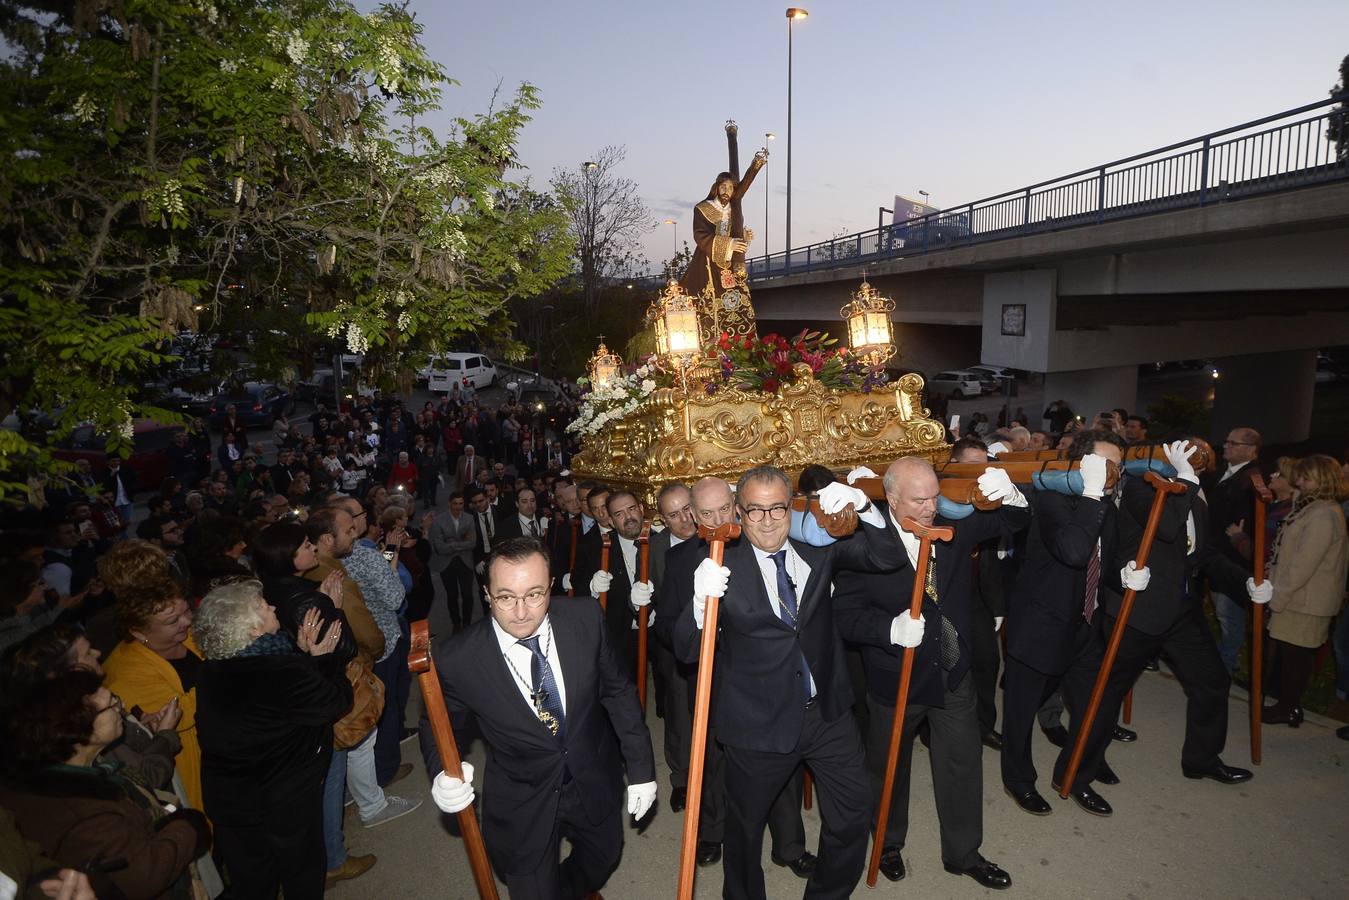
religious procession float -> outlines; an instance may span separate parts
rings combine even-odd
[[[920,455],[937,462],[946,458],[945,430],[921,404],[922,378],[911,373],[889,383],[883,365],[896,353],[890,317],[895,305],[864,281],[841,311],[848,338],[847,346],[822,333],[805,331],[793,337],[758,333],[744,259],[754,234],[744,226],[741,202],[768,157],[761,149],[743,175],[739,174],[736,126],[726,125],[730,163],[692,214],[696,248],[688,269],[649,306],[646,320],[655,337],[656,353],[626,364],[601,343],[589,364],[589,389],[571,429],[583,436],[583,449],[572,462],[575,476],[629,489],[650,505],[665,483],[717,476],[733,481],[751,467],[771,463],[794,475],[812,462],[843,471],[859,465],[884,466],[899,456]]]

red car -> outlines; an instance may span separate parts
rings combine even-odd
[[[135,474],[139,485],[145,490],[157,490],[161,482],[169,473],[167,450],[175,433],[181,430],[181,426],[170,426],[151,419],[138,419],[134,424],[134,435],[132,453],[125,463]],[[107,470],[106,436],[98,435],[91,424],[78,426],[61,442],[61,446],[52,453],[55,458],[71,462],[81,459],[88,459],[94,476],[101,479]]]

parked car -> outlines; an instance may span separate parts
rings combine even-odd
[[[213,398],[208,411],[208,420],[211,427],[218,429],[226,417],[226,408],[231,404],[235,406],[238,419],[247,427],[269,427],[277,416],[288,414],[294,409],[294,399],[290,392],[275,384],[264,382],[248,382],[241,385],[235,385],[219,393]]]
[[[142,489],[155,490],[169,473],[167,450],[175,433],[181,430],[181,426],[164,424],[151,419],[138,419],[133,424],[133,444],[131,453],[124,464],[133,471]],[[53,451],[54,458],[69,462],[85,459],[89,462],[94,476],[100,479],[107,471],[107,436],[99,434],[91,423],[76,427]]]
[[[474,388],[486,388],[496,382],[497,374],[494,364],[484,355],[473,353],[448,353],[431,360],[429,364],[418,373],[419,378],[426,378],[428,389],[434,392],[449,393],[452,384],[457,382],[462,385],[464,378],[468,378]]]
[[[928,381],[928,389],[934,394],[944,394],[969,398],[975,398],[981,396],[984,392],[984,385],[976,375],[970,372],[962,370],[942,371]]]
[[[1020,376],[1019,371],[1003,366],[978,364],[967,367],[967,371],[979,373],[987,373],[999,381],[1014,380]]]

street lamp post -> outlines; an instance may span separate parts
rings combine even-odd
[[[919,190],[918,192],[920,196],[924,197],[924,205],[931,207],[930,200],[930,194],[925,190]]]
[[[672,264],[677,259],[678,253],[677,230],[677,221],[671,218],[667,218],[663,224],[672,226],[672,240],[674,255],[672,258]]]
[[[769,226],[770,219],[769,214],[770,184],[769,173],[766,166],[764,170],[765,186],[765,211],[764,244],[765,274],[767,270],[767,262],[769,254],[769,237],[770,233]],[[768,143],[775,140],[776,136],[773,132],[765,132],[765,149]]]
[[[790,270],[791,236],[792,164],[792,27],[794,20],[806,18],[809,14],[804,8],[790,7],[785,11],[789,26],[787,113],[787,189],[785,235],[786,269]]]

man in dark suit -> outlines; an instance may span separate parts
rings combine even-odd
[[[597,600],[601,594],[605,595],[605,611],[612,647],[625,664],[624,668],[630,675],[635,672],[637,634],[636,611],[652,602],[654,588],[649,579],[645,582],[640,580],[638,539],[643,527],[645,511],[641,504],[631,492],[621,490],[611,492],[606,496],[605,509],[612,526],[608,570],[601,568],[594,572],[589,582],[589,595]]]
[[[686,804],[691,732],[690,701],[689,696],[693,688],[681,667],[677,665],[668,637],[662,639],[660,635],[660,615],[652,624],[654,664],[664,696],[661,704],[664,721],[664,756],[670,772],[671,795],[669,805],[673,812],[681,811]],[[696,538],[697,532],[691,504],[691,492],[687,486],[677,481],[663,486],[657,497],[657,509],[666,527],[650,535],[650,573],[658,610],[667,584],[666,577],[668,555],[671,549]]]
[[[470,489],[466,496],[466,503],[473,515],[475,542],[473,552],[474,571],[480,590],[486,586],[485,565],[496,540],[497,520],[490,506],[486,494],[480,489]],[[489,612],[486,599],[480,595],[484,613]]]
[[[465,443],[463,450],[463,455],[455,464],[455,488],[467,494],[468,490],[474,485],[479,475],[486,470],[486,462],[478,455],[472,443]]]
[[[1224,784],[1238,784],[1252,779],[1250,770],[1226,766],[1219,757],[1227,738],[1229,679],[1202,608],[1203,595],[1193,589],[1207,541],[1207,507],[1199,489],[1199,479],[1189,459],[1197,450],[1185,440],[1163,445],[1166,457],[1186,487],[1185,493],[1167,497],[1149,557],[1150,580],[1146,589],[1138,593],[1092,730],[1107,729],[1115,722],[1124,698],[1150,660],[1162,654],[1181,683],[1187,699],[1186,734],[1181,756],[1182,772],[1187,778],[1208,778]],[[1115,565],[1131,565],[1139,550],[1155,491],[1144,479],[1130,477],[1123,486],[1119,517],[1119,545]],[[1113,630],[1123,597],[1107,591],[1104,624],[1107,634]],[[1228,562],[1237,574],[1226,579],[1240,584],[1245,571]],[[1105,738],[1092,734],[1097,743]]]
[[[236,404],[230,403],[225,406],[225,414],[220,426],[223,441],[225,435],[232,433],[235,437],[235,441],[240,449],[246,448],[248,444],[247,428],[238,417]]]
[[[584,511],[588,514],[593,525],[587,530],[583,519],[581,534],[578,540],[575,566],[572,570],[570,584],[577,595],[585,595],[595,573],[601,569],[603,536],[612,534],[612,523],[607,511],[608,487],[596,485],[589,490],[582,502]]]
[[[1247,426],[1231,429],[1221,447],[1225,464],[1224,472],[1206,477],[1203,486],[1209,509],[1208,544],[1211,552],[1244,571],[1247,576],[1252,574],[1251,563],[1242,556],[1226,533],[1229,527],[1235,525],[1241,528],[1249,538],[1253,536],[1255,496],[1250,477],[1257,471],[1261,437],[1258,431]],[[1240,650],[1245,641],[1248,599],[1240,585],[1232,587],[1223,580],[1210,577],[1211,596],[1221,633],[1219,652],[1228,673],[1236,672]]]
[[[485,738],[488,753],[481,827],[490,859],[515,900],[587,897],[604,885],[619,863],[623,842],[622,809],[640,820],[654,804],[657,789],[651,743],[632,684],[619,667],[598,609],[593,603],[551,602],[549,561],[545,547],[532,537],[498,542],[489,556],[486,579],[492,614],[447,641],[436,642],[434,657],[447,707],[456,725],[472,712]],[[463,780],[443,773],[428,723],[423,719],[421,735],[428,772],[433,774],[432,799],[443,812],[456,813],[473,803],[472,767],[465,764]],[[571,853],[559,864],[561,836],[571,840]]]
[[[908,832],[908,802],[913,741],[922,723],[929,724],[932,772],[940,826],[942,861],[948,873],[968,875],[988,889],[1010,888],[1009,874],[982,857],[982,749],[972,669],[976,603],[972,583],[971,552],[982,542],[1008,536],[1030,523],[1028,502],[1002,469],[988,468],[978,481],[984,496],[1003,502],[1002,509],[939,524],[956,528],[953,542],[932,545],[921,618],[914,620],[908,613],[921,544],[918,538],[899,527],[905,516],[931,527],[937,518],[938,479],[928,460],[908,456],[893,463],[885,475],[889,538],[906,553],[904,566],[880,574],[842,573],[836,578],[835,619],[842,637],[862,646],[867,678],[868,708],[867,759],[875,793],[879,796],[884,776],[904,654],[917,647],[904,724],[904,735],[881,858],[881,871],[893,882],[906,876],[901,853]]]
[[[721,861],[727,815],[725,751],[716,734],[716,693],[714,688],[707,738],[695,861],[701,866],[709,866]],[[802,818],[803,768],[798,766],[776,797],[768,813],[768,828],[771,839],[770,860],[802,878],[810,878],[818,861],[806,848],[806,836]],[[663,589],[658,593],[653,632],[658,642],[674,648],[674,626],[694,600],[694,571],[709,555],[708,543],[695,534],[671,549],[666,560]],[[689,494],[694,523],[714,528],[736,520],[735,499],[730,485],[721,478],[710,476],[698,480]],[[697,663],[688,663],[676,657],[676,667],[687,683],[685,714],[691,718],[696,698]]]
[[[1113,568],[1117,544],[1116,506],[1105,488],[1108,461],[1120,464],[1124,441],[1112,431],[1090,429],[1077,432],[1067,456],[1081,461],[1082,495],[1074,496],[1039,490],[1033,496],[1034,517],[1020,574],[1008,602],[1002,769],[1003,784],[1021,809],[1034,815],[1049,815],[1053,810],[1038,792],[1030,742],[1037,711],[1060,685],[1071,719],[1069,737],[1055,764],[1054,787],[1064,774],[1103,654],[1101,619],[1096,613],[1103,600],[1102,589],[1108,587],[1122,593],[1121,577]],[[1112,807],[1089,785],[1097,776],[1110,732],[1105,730],[1106,739],[1088,744],[1069,794],[1083,809],[1095,815],[1110,816]],[[1129,575],[1145,587],[1147,570]],[[1097,720],[1113,728],[1114,720],[1100,715]]]
[[[548,538],[554,582],[554,593],[563,594],[571,588],[571,554],[574,537],[573,522],[577,525],[575,535],[579,537],[580,512],[581,508],[575,484],[569,481],[558,483],[554,490],[556,510],[548,530]]]
[[[818,864],[806,887],[807,898],[848,897],[862,875],[872,802],[860,735],[851,713],[853,700],[842,643],[834,626],[830,590],[834,571],[843,568],[884,571],[904,563],[903,550],[885,535],[883,518],[860,491],[837,482],[822,489],[818,497],[826,514],[853,505],[862,523],[858,534],[820,549],[789,539],[791,482],[777,467],[762,466],[749,470],[740,480],[736,498],[745,537],[725,550],[725,567],[705,559],[695,572],[693,600],[675,624],[675,649],[689,663],[698,659],[706,596],[721,597],[719,625],[720,640],[714,684],[716,728],[726,752],[728,815],[724,862],[724,897],[764,900],[765,890],[760,858],[768,809],[801,763],[808,764],[817,783],[823,823]]]
[[[537,514],[537,504],[536,495],[532,489],[527,488],[513,495],[515,515],[508,515],[502,508],[506,503],[505,498],[499,502],[495,518],[498,523],[497,532],[499,539],[505,539],[511,537],[530,536],[546,542],[549,520]]]

